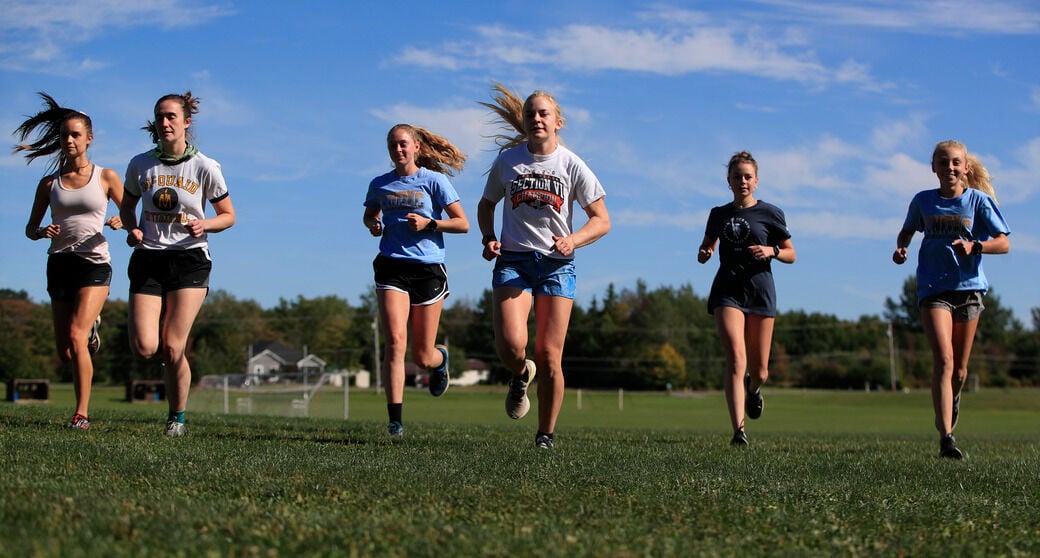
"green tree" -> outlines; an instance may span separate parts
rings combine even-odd
[[[56,353],[49,305],[39,305],[34,303],[25,291],[14,291],[4,288],[0,293],[0,330],[4,331],[0,338],[0,379],[5,381],[16,378],[33,378],[58,380],[60,361]]]
[[[325,360],[333,368],[346,368],[357,365],[362,354],[370,350],[371,325],[366,326],[361,332],[360,323],[368,322],[370,315],[361,314],[365,317],[360,319],[358,310],[351,307],[347,300],[332,295],[311,299],[300,296],[292,301],[281,299],[276,307],[264,314],[272,322],[271,327],[277,340],[288,346],[314,354]]]
[[[258,303],[252,300],[238,300],[227,291],[217,290],[209,294],[197,318],[192,331],[191,354],[193,373],[197,378],[205,375],[243,373],[248,359],[248,346],[260,340],[272,338],[273,334],[268,321],[264,319],[264,311]]]
[[[687,383],[685,359],[679,353],[670,343],[666,342],[656,347],[648,347],[643,351],[642,359],[644,366],[644,371],[652,380],[652,385],[657,388],[685,386]]]
[[[885,309],[884,318],[905,329],[920,330],[922,326],[920,316],[920,310],[918,304],[916,276],[911,275],[904,282],[898,300],[894,300],[886,297],[884,304]]]

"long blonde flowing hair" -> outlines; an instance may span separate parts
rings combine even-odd
[[[467,158],[465,154],[445,138],[424,128],[408,124],[395,124],[388,133],[387,142],[391,140],[393,133],[397,130],[407,130],[419,146],[419,151],[416,156],[416,165],[447,175],[452,175],[456,172],[461,171]]]
[[[538,97],[543,97],[549,100],[562,126],[566,124],[561,107],[553,95],[543,90],[535,90],[525,100],[516,92],[509,89],[501,83],[495,82],[492,89],[495,92],[492,103],[478,101],[479,104],[490,109],[496,115],[502,133],[492,135],[500,153],[505,150],[527,142],[527,137],[523,122],[523,115],[526,108],[531,101]]]

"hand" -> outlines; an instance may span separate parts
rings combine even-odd
[[[907,261],[908,257],[908,249],[905,247],[898,247],[894,252],[892,256],[894,263],[901,265]]]
[[[118,230],[122,228],[122,222],[120,216],[114,216],[109,218],[106,222],[107,226],[114,230]]]
[[[133,247],[139,244],[143,241],[143,232],[139,228],[135,228],[128,231],[127,237],[126,241],[128,246]]]
[[[576,248],[573,241],[570,236],[563,237],[553,236],[552,238],[554,242],[554,249],[563,256],[571,256]]]
[[[501,256],[501,242],[497,240],[492,240],[484,245],[482,256],[485,260],[490,261],[500,256]]]
[[[56,238],[60,233],[61,229],[60,225],[53,223],[45,227],[36,228],[34,241],[45,238]]]
[[[412,213],[408,213],[405,217],[408,223],[409,230],[416,232],[423,230],[426,228],[432,219],[427,218],[417,214]]]
[[[758,245],[748,246],[748,251],[756,260],[769,260],[774,254],[774,250],[772,246]]]
[[[373,218],[368,221],[366,225],[371,235],[375,237],[380,237],[383,231],[382,222],[377,218]]]
[[[707,262],[711,257],[713,253],[713,249],[710,247],[701,247],[698,252],[697,257],[697,261],[702,264]]]
[[[966,256],[972,254],[974,242],[972,241],[962,239],[958,239],[951,242],[951,246],[957,256]]]
[[[199,238],[205,234],[205,219],[194,219],[183,224],[192,237]]]

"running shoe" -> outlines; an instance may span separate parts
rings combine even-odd
[[[946,435],[941,438],[939,456],[943,458],[958,459],[962,459],[963,455],[960,449],[957,447],[954,435],[952,433]]]
[[[172,420],[168,420],[166,423],[165,434],[166,437],[183,437],[186,433],[186,428],[185,423]]]
[[[540,449],[544,449],[551,450],[554,448],[554,442],[553,438],[549,435],[541,433],[536,433],[535,444],[536,448]]]
[[[389,422],[387,430],[389,436],[394,437],[399,437],[403,436],[405,431],[404,427],[402,423],[397,421]]]
[[[71,418],[67,426],[68,428],[75,429],[88,430],[91,424],[88,417],[78,413],[75,413]]]
[[[99,314],[92,326],[88,339],[88,350],[90,354],[95,354],[100,350],[101,342],[99,335],[99,330],[101,322],[101,318]]]
[[[450,382],[450,376],[448,366],[448,351],[446,346],[442,345],[436,345],[435,348],[443,354],[443,363],[438,367],[430,371],[428,388],[431,395],[437,397],[443,395],[448,389]]]
[[[525,416],[530,408],[530,402],[527,393],[528,386],[534,378],[536,374],[536,366],[534,362],[530,360],[525,360],[525,369],[523,374],[518,375],[514,375],[510,381],[505,406],[507,414],[510,418],[519,419]]]
[[[739,430],[734,433],[731,443],[732,446],[741,447],[747,447],[749,444],[746,434],[743,430]]]
[[[951,430],[955,428],[957,424],[959,416],[959,401],[960,397],[959,395],[953,398],[953,405],[951,426]]]
[[[745,395],[745,412],[750,419],[758,419],[762,413],[764,405],[764,400],[761,393],[761,386],[752,393],[750,391],[750,375],[745,375],[744,379]]]

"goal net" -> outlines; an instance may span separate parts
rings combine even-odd
[[[319,373],[313,372],[301,373],[280,373],[263,376],[252,374],[207,375],[202,378],[191,393],[190,406],[193,411],[221,414],[289,416],[304,417],[348,417],[349,393],[349,372]]]

